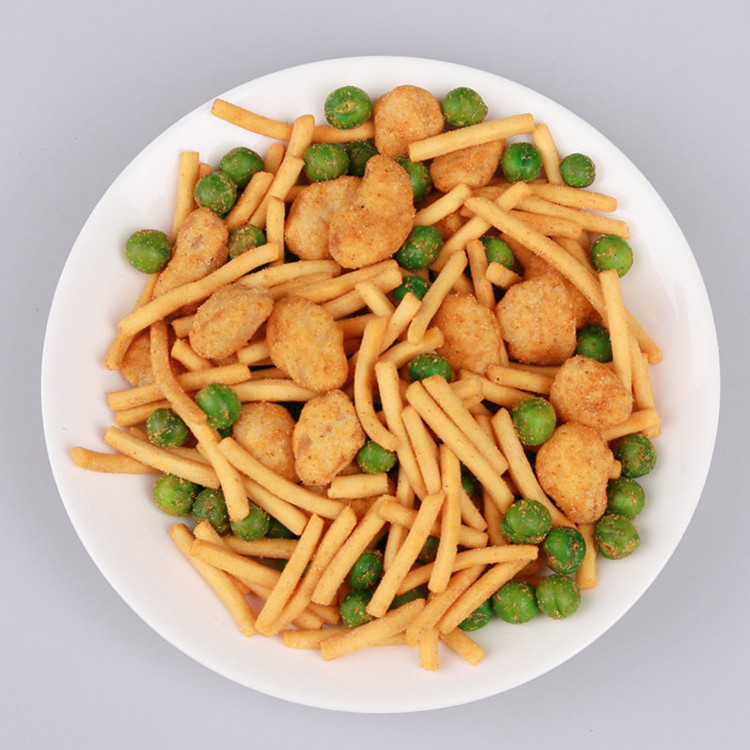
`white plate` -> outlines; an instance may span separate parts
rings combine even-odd
[[[104,392],[124,386],[119,377],[100,366],[118,320],[130,312],[144,279],[126,264],[122,243],[135,228],[170,228],[179,151],[197,149],[203,160],[214,164],[229,148],[242,144],[265,150],[264,140],[211,116],[209,101],[179,121],[140,153],[111,186],[92,213],[70,253],[52,305],[44,347],[42,390],[44,422],[50,460],[64,505],[87,551],[106,578],[139,616],[177,648],[214,671],[255,690],[305,705],[356,712],[406,712],[457,705],[496,694],[527,682],[569,659],[607,630],[637,601],[666,563],[683,534],[702,492],[713,449],[718,418],[719,372],[717,342],[711,310],[697,265],[683,236],[666,206],[638,169],[606,138],[560,105],[531,90],[495,75],[446,62],[396,57],[364,57],[309,64],[269,75],[224,93],[220,97],[287,122],[310,111],[322,122],[322,103],[329,90],[351,83],[366,89],[373,98],[404,82],[422,86],[439,96],[458,85],[470,85],[486,98],[492,118],[527,112],[548,124],[562,154],[583,150],[597,165],[596,189],[619,198],[618,217],[628,221],[637,262],[622,284],[631,310],[664,350],[664,362],[652,372],[662,423],[657,470],[643,480],[650,501],[638,521],[643,543],[635,555],[619,562],[601,562],[598,588],[585,592],[576,616],[557,622],[541,616],[521,627],[496,621],[474,635],[487,652],[482,664],[473,668],[446,651],[438,674],[421,671],[414,654],[404,648],[384,648],[325,663],[317,653],[284,649],[279,639],[243,638],[220,603],[173,546],[166,531],[173,520],[153,508],[149,496],[152,478],[92,474],[74,467],[68,453],[75,444],[101,449],[103,432],[112,423]]]

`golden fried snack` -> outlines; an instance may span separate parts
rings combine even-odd
[[[352,202],[334,213],[329,226],[329,249],[331,257],[345,268],[360,268],[386,259],[399,249],[412,229],[415,210],[413,203],[413,191],[407,172],[393,159],[384,155],[377,155],[369,159],[364,175]]]
[[[266,288],[249,288],[237,282],[218,289],[196,311],[189,337],[190,344],[195,353],[207,359],[220,359],[236,352],[247,344],[249,340],[270,315],[274,305],[272,296]]]
[[[606,488],[614,458],[605,439],[593,428],[573,422],[560,425],[538,451],[535,465],[538,479],[543,489],[555,502],[570,520],[576,523],[594,523],[601,517],[607,506]]]
[[[349,372],[342,331],[336,324],[334,318],[319,305],[303,297],[289,296],[277,301],[267,321],[266,334],[270,357],[275,366],[286,372],[298,385],[320,392],[333,390],[341,387],[347,380]]]
[[[336,179],[319,182],[303,187],[292,203],[286,220],[285,237],[286,245],[290,252],[304,260],[318,260],[330,258],[329,247],[329,226],[332,217],[339,209],[352,202],[361,182],[360,178],[351,176],[342,176]]]
[[[222,219],[212,211],[206,208],[197,208],[191,212],[179,228],[175,240],[173,252],[169,262],[160,275],[154,290],[155,297],[184,284],[204,277],[224,264],[228,257],[228,231]]]
[[[478,145],[466,147],[450,153],[435,157],[432,161],[429,168],[431,178],[436,189],[442,193],[447,193],[457,186],[463,184],[473,188],[479,188],[488,185],[497,170],[505,145],[505,141],[501,139]]]
[[[560,280],[549,275],[540,278],[523,281],[511,286],[495,308],[504,339],[507,343],[510,357],[522,363],[546,365],[562,363],[574,353],[576,346],[576,318],[567,288]]]
[[[150,335],[148,329],[137,334],[128,347],[122,359],[120,366],[120,371],[124,378],[133,386],[138,386],[150,384],[154,382],[153,374],[151,368],[150,345]]]
[[[375,103],[373,109],[373,118],[375,129],[375,144],[378,151],[393,158],[408,155],[408,147],[410,143],[441,133],[445,124],[440,103],[432,93],[422,88],[412,85],[401,85],[382,96]]]
[[[500,325],[492,310],[479,302],[474,295],[465,293],[455,293],[447,296],[439,308],[432,322],[444,335],[444,343],[436,350],[448,360],[454,371],[470,370],[484,375],[489,365],[500,363],[503,346]]]
[[[614,371],[606,365],[588,357],[577,355],[569,359],[560,367],[551,384],[549,398],[560,420],[566,422],[578,422],[602,432],[623,422],[630,416],[634,404],[631,394]]]
[[[292,439],[295,423],[289,411],[280,404],[269,402],[252,402],[242,405],[240,417],[234,425],[233,435],[237,442],[262,463],[284,477],[294,482],[298,481],[292,446]]]
[[[353,403],[343,391],[334,390],[324,395],[315,397],[305,404],[293,431],[293,448],[296,472],[304,484],[315,486],[326,486],[338,474],[352,462],[357,452],[364,444],[366,437],[357,417]]]

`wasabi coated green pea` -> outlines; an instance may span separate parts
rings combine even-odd
[[[445,121],[456,128],[480,123],[485,117],[488,111],[487,105],[479,94],[471,88],[465,87],[457,87],[447,93],[441,103],[441,107]]]
[[[420,586],[403,593],[396,595],[393,599],[389,608],[390,609],[395,609],[409,602],[420,598],[424,599],[428,599],[428,590],[426,586]]]
[[[542,167],[542,158],[540,152],[533,144],[525,142],[518,142],[510,145],[506,148],[501,158],[501,168],[507,179],[513,182],[534,180],[540,175]]]
[[[357,590],[370,589],[377,585],[381,578],[383,573],[383,554],[376,550],[367,550],[360,555],[347,576],[347,581],[353,590]]]
[[[439,544],[439,537],[430,535],[425,542],[416,560],[421,564],[427,564],[435,561]]]
[[[540,445],[550,438],[556,428],[556,411],[549,401],[541,397],[529,397],[517,401],[511,409],[511,417],[520,441],[527,446],[536,446]]]
[[[229,517],[223,492],[219,489],[205,488],[198,493],[193,504],[192,511],[192,515],[196,522],[208,521],[217,533],[222,536],[228,534],[231,530]]]
[[[128,261],[135,269],[144,273],[150,274],[160,272],[167,264],[172,254],[172,243],[166,234],[158,230],[148,229],[143,229],[135,232],[127,239],[125,246],[125,254]]]
[[[297,538],[297,535],[289,529],[277,519],[270,515],[270,520],[269,527],[265,535],[265,536],[269,538],[292,539]]]
[[[347,173],[349,166],[349,157],[344,147],[335,143],[314,143],[306,149],[303,158],[305,165],[304,170],[309,179],[315,182],[331,180]]]
[[[428,168],[423,162],[415,162],[406,157],[396,157],[396,162],[402,166],[408,174],[412,189],[414,202],[419,203],[431,193],[433,188],[433,182]]]
[[[238,396],[228,385],[217,383],[211,383],[200,389],[196,395],[195,400],[197,404],[207,415],[209,425],[217,429],[229,428],[239,419],[241,408],[241,403]]]
[[[527,498],[522,498],[517,500],[512,504],[504,515],[501,522],[501,531],[509,542],[524,544],[540,544],[549,532],[552,526],[550,513],[543,504],[535,500]]]
[[[222,172],[216,171],[200,178],[195,185],[194,196],[197,205],[208,209],[220,216],[226,215],[234,205],[237,195],[237,185]]]
[[[349,628],[354,629],[372,620],[373,616],[366,612],[367,605],[372,597],[373,589],[364,589],[362,590],[352,590],[345,596],[340,605],[340,614],[342,622]]]
[[[146,429],[149,441],[155,445],[166,448],[182,446],[190,435],[190,430],[180,416],[170,408],[163,407],[154,410],[146,419]]]
[[[632,520],[641,512],[645,504],[645,490],[636,480],[621,476],[608,482],[606,490],[608,503],[607,512],[618,514]]]
[[[233,149],[226,153],[219,162],[218,171],[226,175],[236,186],[239,191],[243,190],[257,172],[264,170],[264,161],[258,153],[249,148],[240,146]]]
[[[623,277],[630,269],[633,263],[633,254],[630,245],[623,238],[613,235],[604,235],[596,240],[591,247],[590,253],[591,261],[598,271],[613,269],[617,271],[619,277]]]
[[[437,258],[443,246],[442,238],[439,232],[434,226],[414,226],[402,247],[397,251],[395,258],[401,267],[413,271],[428,268]]]
[[[528,582],[510,581],[502,586],[490,599],[493,611],[495,615],[506,622],[513,624],[521,624],[529,621],[535,617],[539,611],[536,599],[536,594],[534,586]]]
[[[410,382],[420,381],[433,375],[439,375],[449,382],[452,380],[452,370],[446,358],[434,353],[424,353],[416,356],[410,360],[407,366],[408,375]]]
[[[575,353],[579,355],[586,356],[599,362],[605,363],[612,361],[612,352],[610,335],[608,329],[604,326],[596,324],[581,327],[577,332],[577,343]]]
[[[463,463],[461,466],[461,482],[464,490],[471,499],[480,491],[481,485],[476,477]]]
[[[172,516],[185,516],[191,513],[195,497],[199,490],[199,486],[189,481],[171,474],[164,474],[156,480],[153,489],[153,500],[159,509]]]
[[[571,574],[576,572],[581,565],[586,551],[585,539],[575,527],[553,527],[544,540],[542,547],[548,565],[555,573]]]
[[[393,298],[397,303],[402,301],[407,293],[411,293],[420,300],[423,299],[430,286],[428,282],[419,276],[415,275],[405,276],[401,284],[392,291]]]
[[[355,86],[348,85],[336,89],[327,95],[324,105],[324,114],[328,123],[337,129],[350,129],[362,124],[370,117],[372,110],[372,103],[367,93],[363,90]]]
[[[632,521],[622,515],[611,513],[606,513],[597,522],[594,529],[594,537],[597,550],[603,557],[614,560],[622,559],[632,554],[640,546],[640,538],[637,530]]]
[[[488,624],[493,618],[493,611],[490,600],[487,600],[481,604],[466,618],[457,625],[461,630],[469,632],[479,630]]]
[[[233,533],[238,537],[246,541],[253,541],[261,538],[266,535],[270,526],[270,517],[268,513],[254,503],[250,501],[248,514],[243,519],[230,521],[230,526]]]
[[[536,590],[537,603],[541,612],[552,619],[563,619],[575,613],[580,606],[581,596],[579,587],[573,579],[563,574],[555,573],[543,578],[538,584]]]
[[[367,163],[371,157],[378,153],[374,143],[370,140],[359,140],[348,143],[345,147],[349,160],[348,174],[351,176],[361,177],[364,175]]]
[[[657,452],[651,440],[641,433],[635,433],[619,438],[614,445],[613,451],[615,458],[622,464],[621,475],[627,478],[637,478],[645,475],[652,471],[657,461]]]
[[[228,237],[229,259],[233,259],[250,249],[266,244],[266,235],[261,229],[249,223],[231,229]]]
[[[397,455],[395,451],[384,448],[369,438],[356,454],[356,461],[363,472],[372,474],[379,473],[388,472],[395,466],[397,459]]]
[[[594,162],[586,155],[579,153],[575,153],[567,156],[561,161],[559,167],[561,176],[565,184],[573,187],[584,188],[590,186],[594,181],[596,173]]]
[[[515,263],[515,258],[511,249],[507,242],[498,237],[492,236],[481,237],[481,240],[485,248],[485,252],[488,263],[496,262],[509,269],[512,269]]]

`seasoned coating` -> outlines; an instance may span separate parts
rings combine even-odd
[[[176,236],[172,255],[169,262],[160,275],[155,286],[154,296],[158,296],[174,288],[204,277],[224,264],[228,257],[228,231],[222,219],[208,208],[199,208],[192,211],[181,225]]]
[[[440,103],[432,93],[420,87],[409,85],[401,85],[382,96],[375,103],[373,109],[373,118],[375,129],[375,146],[379,152],[394,158],[407,155],[409,143],[441,133],[444,127],[444,120]]]
[[[474,295],[466,293],[454,293],[447,296],[436,313],[432,323],[444,334],[444,343],[436,351],[447,359],[454,371],[465,369],[484,374],[489,364],[499,364],[502,341],[500,326],[492,310],[478,302]]]
[[[561,366],[552,382],[550,393],[550,401],[562,421],[582,423],[601,432],[624,421],[632,412],[633,402],[631,394],[614,371],[606,365],[588,357],[577,355],[568,360]]]
[[[446,193],[458,185],[463,183],[473,188],[479,188],[487,185],[495,174],[505,147],[505,140],[498,140],[483,144],[469,147],[436,157],[432,161],[430,165],[430,173],[434,186],[441,192]]]
[[[242,406],[240,417],[233,427],[233,437],[261,463],[293,482],[298,481],[292,444],[292,439],[295,423],[290,413],[280,404],[269,402],[252,402]]]
[[[248,288],[235,282],[219,289],[197,308],[189,336],[190,344],[195,352],[204,358],[219,359],[226,357],[242,348],[269,316],[273,308],[273,298],[266,288]]]
[[[358,177],[342,176],[336,179],[318,182],[304,187],[292,203],[285,225],[285,242],[289,251],[303,260],[317,260],[330,258],[329,245],[329,227],[332,217],[339,209],[353,201],[361,181]]]
[[[331,256],[344,268],[354,269],[373,264],[389,257],[399,249],[411,231],[415,212],[411,183],[405,169],[388,156],[376,155],[369,159],[363,178],[352,203],[338,210],[331,219],[329,229],[329,248]]]
[[[364,444],[366,437],[358,419],[353,403],[343,391],[334,390],[326,394],[313,398],[305,404],[301,412],[293,433],[293,449],[297,474],[304,484],[316,486],[325,486],[353,461],[358,451]]]
[[[603,515],[607,506],[606,488],[613,463],[614,457],[606,441],[592,428],[573,422],[569,422],[558,427],[553,434],[539,449],[536,460],[536,473],[542,487],[570,520],[576,523],[594,523]]]
[[[524,280],[512,286],[496,306],[496,311],[503,337],[507,343],[509,356],[513,359],[526,364],[553,365],[562,363],[574,353],[576,346],[576,320],[568,290],[560,280],[550,275],[536,279]]]
[[[137,334],[127,349],[121,363],[120,368],[121,373],[128,383],[133,386],[138,386],[150,384],[154,381],[151,365],[150,344],[150,335],[147,329]]]
[[[290,296],[277,300],[266,324],[266,335],[270,356],[275,366],[286,372],[295,382],[304,387],[321,392],[333,390],[342,387],[350,374],[344,344],[343,333],[331,315],[321,306],[305,298]]]

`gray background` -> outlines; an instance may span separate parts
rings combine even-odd
[[[31,1],[5,4],[0,25],[2,266],[0,349],[2,360],[2,531],[0,541],[0,743],[4,748],[261,747],[446,747],[502,741],[504,746],[543,747],[557,740],[560,747],[750,747],[746,710],[748,657],[747,500],[744,496],[748,303],[747,199],[749,99],[748,4],[737,0],[631,0],[625,3],[547,0],[528,3],[380,0],[369,3],[289,0],[275,5],[219,0],[210,3],[132,0],[126,3]],[[153,632],[124,604],[90,561],[65,515],[48,467],[42,433],[39,390],[40,359],[47,312],[67,253],[100,195],[136,153],[182,115],[237,84],[275,70],[324,58],[366,54],[416,55],[475,66],[520,82],[560,102],[602,131],[636,163],[663,196],[693,248],[712,300],[722,353],[722,415],[715,457],[701,502],[681,545],[652,587],[622,620],[583,653],[546,675],[510,692],[462,707],[418,714],[385,716],[342,714],[299,707],[247,690],[192,662]]]

